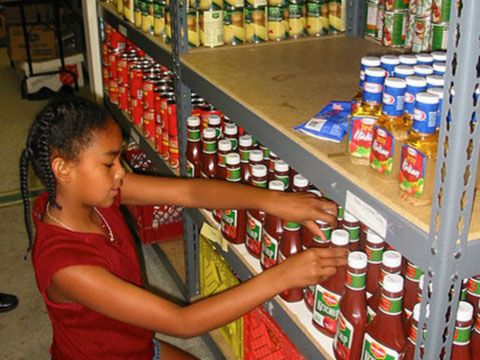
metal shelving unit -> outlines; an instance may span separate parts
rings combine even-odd
[[[185,10],[186,2],[171,2],[174,44],[172,50],[158,39],[142,33],[115,14],[107,4],[98,6],[103,18],[158,61],[176,70],[176,90],[179,101],[179,120],[182,152],[186,143],[186,119],[190,111],[190,89],[198,92],[285,160],[338,203],[346,203],[346,208],[382,235],[407,258],[426,270],[426,282],[433,282],[433,294],[423,297],[423,306],[430,302],[430,317],[426,323],[429,334],[424,358],[437,359],[442,350],[450,352],[454,321],[445,321],[447,313],[455,314],[458,303],[448,299],[452,288],[458,293],[462,278],[480,273],[480,209],[474,207],[474,193],[479,153],[478,107],[475,94],[480,85],[480,28],[474,21],[480,17],[480,4],[473,0],[464,0],[452,7],[448,51],[445,98],[442,114],[443,122],[440,133],[435,187],[431,207],[415,208],[399,199],[394,189],[395,181],[383,183],[367,169],[350,165],[341,145],[324,144],[310,139],[291,130],[292,126],[306,120],[331,99],[347,99],[355,92],[356,72],[361,55],[383,53],[390,51],[364,38],[352,38],[363,33],[365,1],[348,1],[347,31],[351,36],[340,36],[255,46],[244,46],[187,52]],[[207,219],[200,210],[187,209],[185,221],[185,250],[188,295],[190,299],[198,295],[198,229]],[[277,298],[264,305],[307,358],[329,358],[302,327],[295,322],[287,308]],[[241,279],[246,280],[257,273],[237,247],[230,245],[226,250],[216,247]],[[420,326],[426,321],[422,315]]]

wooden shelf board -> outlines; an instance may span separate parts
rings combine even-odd
[[[174,238],[166,242],[158,243],[159,247],[164,253],[182,280],[185,285],[186,281],[185,263],[184,244],[184,240],[183,235]]]

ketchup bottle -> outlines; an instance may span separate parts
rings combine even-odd
[[[420,316],[420,312],[421,304],[417,303],[413,308],[413,312],[410,318],[410,327],[409,329],[407,343],[404,360],[415,360],[415,347],[417,342],[418,330],[418,324]],[[426,306],[426,317],[428,320],[429,314],[429,303]],[[423,357],[424,351],[424,345],[419,349]],[[426,339],[426,329],[424,329],[422,333],[423,333],[423,339]]]
[[[463,301],[467,301],[468,287],[468,283],[469,279],[468,278],[464,278],[466,279],[463,279],[462,286],[460,294],[460,300]]]
[[[274,167],[274,171],[275,179],[283,182],[285,186],[285,191],[289,191],[291,190],[290,177],[290,168],[288,164],[282,160],[277,160],[275,163]]]
[[[337,323],[337,327],[333,343],[333,348],[336,360],[360,359],[364,334],[367,323],[366,300],[366,294],[365,290],[366,286],[367,258],[366,254],[362,252],[357,251],[349,254],[348,259],[347,275],[345,281],[345,291],[340,303],[340,311]]]
[[[187,141],[186,158],[186,177],[199,177],[201,172],[202,158],[202,153],[201,155],[202,148],[200,140],[201,135],[200,132],[200,118],[196,116],[192,116],[187,119],[187,129],[188,137]]]
[[[231,152],[232,148],[231,147],[231,142],[225,139],[221,139],[223,140],[218,141],[217,162],[217,167],[216,178],[222,180],[226,180],[226,158],[227,154]],[[221,223],[222,214],[222,210],[213,210],[213,216],[217,223]]]
[[[252,167],[255,165],[265,165],[265,163],[263,157],[263,153],[261,150],[257,149],[254,149],[250,151],[249,156],[249,168],[250,174],[252,171]],[[268,177],[268,167],[267,169],[267,179]]]
[[[260,259],[260,263],[263,270],[265,270],[276,265],[277,264],[279,243],[283,234],[283,221],[281,218],[268,214],[267,213],[265,221],[265,226],[262,239],[262,247]],[[276,191],[284,191],[284,184],[280,181],[272,180],[269,184],[269,189]]]
[[[266,216],[265,212],[255,209],[251,209],[246,212],[247,219],[246,224],[246,235],[245,242],[248,252],[253,256],[258,259],[260,258],[262,239],[264,224]],[[251,174],[250,181],[252,186],[263,188],[267,188],[267,169],[265,165],[254,165],[251,169]]]
[[[479,311],[480,289],[480,275],[475,275],[477,276],[470,277],[468,281],[467,292],[467,301],[474,306],[474,313],[477,313]]]
[[[275,162],[279,160],[278,156],[267,148],[265,148],[266,152],[264,150],[264,160],[268,161],[269,174],[269,178],[270,180],[274,180],[275,178]]]
[[[402,359],[404,355],[407,340],[405,330],[402,321],[402,298],[404,281],[402,276],[389,274],[385,276],[381,302],[377,316],[373,320],[367,327],[363,343],[362,359],[381,359],[390,356],[391,359]]]
[[[336,334],[336,323],[340,309],[340,300],[344,292],[344,286],[346,271],[346,266],[338,266],[335,274],[324,282],[315,286],[315,293],[313,315],[312,324],[319,330],[326,335],[332,337]],[[337,229],[332,232],[331,242],[334,247],[342,247],[347,248],[349,243],[348,232],[342,229]]]
[[[348,212],[344,211],[344,217],[342,223],[342,228],[349,232],[349,243],[350,241],[349,247],[350,251],[360,251],[360,228],[361,224],[359,220]]]
[[[298,223],[289,221],[285,223],[284,228],[284,232],[281,239],[279,248],[278,263],[285,261],[289,257],[298,253],[302,252],[301,240],[300,231],[300,224]],[[303,288],[293,288],[295,289],[290,289],[280,294],[282,299],[288,302],[297,302],[302,300],[303,296]]]
[[[222,210],[221,228],[222,234],[228,241],[234,244],[242,244],[245,240],[246,216],[246,211],[244,210],[231,209],[231,210]],[[240,156],[236,153],[229,153],[226,158],[226,180],[230,182],[240,182],[241,178],[240,161]]]
[[[370,229],[369,229],[367,233],[366,245],[365,250],[368,258],[367,279],[367,297],[373,293],[377,287],[380,276],[381,267],[384,249],[385,245],[384,240]]]
[[[209,116],[208,114],[208,127],[215,129],[216,137],[217,141],[218,140],[222,138],[222,130],[221,117],[218,115],[214,114],[210,114]]]
[[[217,147],[215,129],[206,127],[208,128],[203,129],[202,136],[202,163],[201,176],[204,178],[210,178],[212,179],[216,177],[217,165],[216,167],[217,161],[216,157]]]
[[[226,123],[225,122],[223,134],[224,132],[224,139],[229,140],[231,143],[231,151],[236,152],[238,151],[238,128],[236,124],[232,123]]]
[[[480,312],[476,314],[476,320],[473,328],[472,329],[470,348],[470,350],[473,360],[476,356],[480,356]]]
[[[421,269],[409,261],[408,260],[404,276],[405,278],[405,286],[404,305],[404,309],[407,320],[411,316],[414,306],[417,302],[418,286],[420,278],[423,273]]]
[[[401,254],[396,251],[390,250],[383,253],[382,265],[379,280],[376,288],[374,292],[367,302],[367,307],[369,322],[371,322],[374,318],[378,312],[382,295],[383,281],[386,275],[393,274],[397,275],[401,274],[402,264],[402,258]]]
[[[452,348],[451,353],[450,360],[471,360],[470,346],[471,328],[473,323],[473,319],[474,307],[469,303],[464,301],[460,301],[456,318],[455,328]],[[473,354],[476,356],[479,354]]]
[[[241,162],[241,181],[246,184],[250,183],[249,159],[249,154],[253,147],[253,140],[251,135],[244,135],[239,138],[239,150]]]
[[[308,180],[306,178],[299,174],[296,174],[293,178],[293,184],[292,191],[295,192],[304,192],[308,190],[309,184]]]

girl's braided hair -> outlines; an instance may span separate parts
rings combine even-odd
[[[20,181],[21,193],[24,206],[24,219],[29,241],[27,253],[31,250],[33,242],[33,231],[30,216],[30,203],[28,185],[28,169],[30,162],[35,173],[44,185],[48,193],[48,200],[51,206],[61,209],[61,205],[56,202],[56,181],[51,167],[52,153],[67,160],[76,161],[80,152],[89,145],[94,130],[105,129],[108,117],[104,109],[89,100],[75,96],[62,96],[51,101],[35,118],[29,132],[26,143],[26,147],[21,154],[20,163]]]

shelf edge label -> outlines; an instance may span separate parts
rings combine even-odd
[[[345,209],[351,214],[357,218],[363,223],[374,231],[379,235],[385,239],[387,232],[387,220],[377,211],[357,196],[347,190],[346,195]]]
[[[140,144],[140,136],[134,128],[133,125],[130,130],[130,136],[134,141],[136,144]]]

